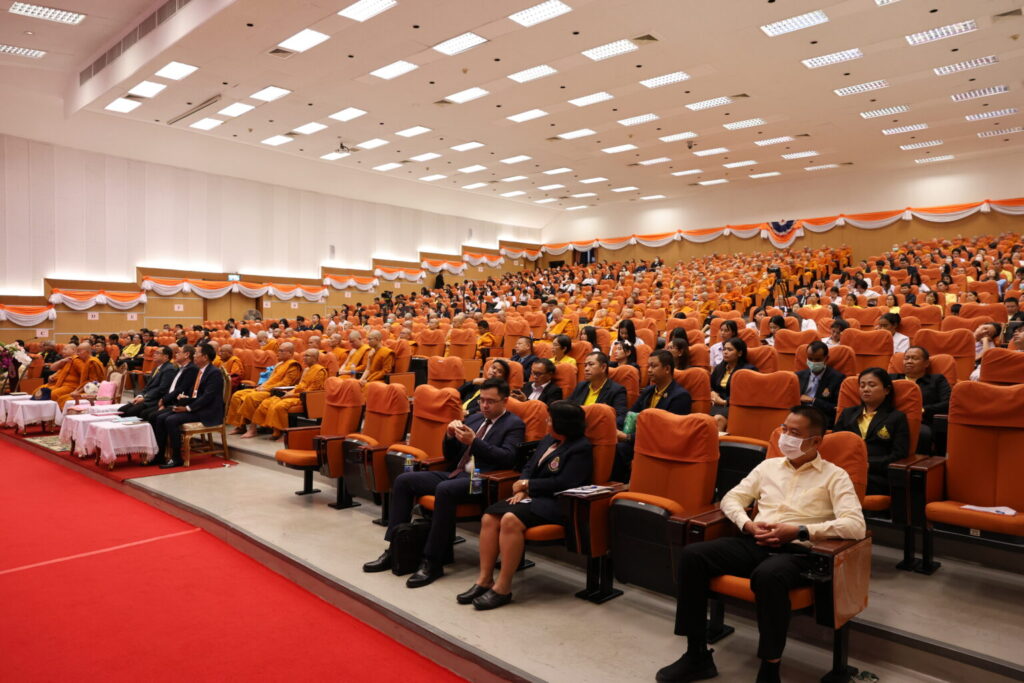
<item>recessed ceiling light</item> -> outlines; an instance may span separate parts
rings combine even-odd
[[[580,193],[569,195],[573,198],[585,198],[589,197],[598,196],[593,192],[586,192],[584,193]]]
[[[949,160],[955,158],[954,155],[944,155],[942,156],[930,157],[919,159],[915,159],[915,163],[921,164],[937,162]]]
[[[653,121],[658,120],[659,116],[653,113],[644,114],[624,119],[618,121],[618,123],[624,126],[631,126]]]
[[[432,174],[419,178],[419,180],[428,182],[432,182],[438,180],[446,178],[448,176],[441,174]]]
[[[515,175],[517,176],[512,176],[501,179],[501,182],[515,182],[527,179],[527,176],[523,175]]]
[[[811,157],[818,156],[818,152],[814,151],[806,151],[802,152],[798,152],[794,153],[782,154],[781,157],[785,159],[794,159],[807,158]]]
[[[605,177],[592,177],[594,178],[583,179],[579,181],[582,184],[589,184],[606,181],[609,179]]]
[[[337,13],[340,15],[359,22],[363,22],[397,5],[397,0],[360,0],[345,8]]]
[[[486,170],[487,168],[485,165],[476,164],[472,165],[458,169],[459,172],[468,174]]]
[[[754,118],[725,124],[723,124],[723,127],[730,130],[734,130],[747,128],[762,125],[766,123],[762,118]]]
[[[222,120],[207,117],[190,124],[190,127],[202,130],[210,130],[222,124]]]
[[[937,146],[944,144],[944,141],[940,140],[932,140],[904,145],[900,145],[900,149],[906,151]]]
[[[631,191],[636,191],[640,189],[635,186],[623,186],[625,187],[613,188],[611,192],[618,192],[616,193]]]
[[[626,144],[621,145],[602,149],[601,151],[610,154],[614,154],[636,149],[638,149],[636,145],[626,143]]]
[[[295,128],[292,131],[307,135],[318,132],[327,128],[326,125],[316,122],[311,122]]]
[[[164,84],[147,81],[142,81],[128,91],[128,94],[142,97],[151,98],[158,94],[168,86]]]
[[[154,75],[171,80],[181,80],[198,70],[198,67],[175,61],[171,61]]]
[[[543,22],[572,11],[572,8],[559,0],[550,0],[507,16],[509,19],[525,27],[529,27]]]
[[[745,161],[732,162],[723,164],[723,167],[728,168],[736,168],[754,165],[756,165],[757,162],[753,160],[743,160]]]
[[[388,140],[384,140],[379,138],[374,138],[357,144],[356,146],[362,149],[368,150],[373,149],[389,144]]]
[[[698,181],[698,184],[704,186],[721,184],[730,182],[726,179],[714,179],[712,180]]]
[[[463,186],[462,185],[462,189],[476,189],[484,187],[488,185],[488,183],[482,182],[473,183]]]
[[[407,73],[420,67],[419,66],[404,60],[399,60],[370,72],[370,75],[386,80],[390,80]]]
[[[724,153],[729,152],[729,149],[724,147],[715,148],[704,150],[699,150],[692,153],[695,155],[701,157],[715,155]]]
[[[21,2],[15,2],[9,7],[9,12],[15,14],[65,24],[76,25],[82,22],[87,16],[83,14],[57,9]]]
[[[1008,92],[1008,87],[1004,85],[999,85],[965,92],[952,95],[951,99],[956,102],[971,100]]]
[[[761,26],[761,30],[770,37],[781,35],[828,22],[829,18],[824,11],[818,10],[807,13],[769,24]]]
[[[786,142],[790,142],[794,140],[794,138],[790,136],[782,136],[760,140],[755,140],[754,144],[758,146],[767,146]]]
[[[603,91],[594,93],[567,101],[577,107],[582,107],[586,106],[611,99],[613,99],[613,95]]]
[[[305,29],[278,44],[279,47],[296,52],[300,53],[310,49],[329,39],[329,35],[310,29]]]
[[[106,110],[122,113],[127,113],[132,111],[141,105],[140,101],[123,98],[117,98],[105,107]]]
[[[579,210],[587,208],[587,206],[585,205],[579,205],[575,206],[567,207],[566,210],[569,211]]]
[[[423,126],[415,126],[396,132],[396,135],[409,138],[423,134],[431,131],[431,129]]]
[[[651,165],[655,165],[671,161],[670,157],[660,157],[636,162],[640,165],[648,166]]]
[[[451,56],[464,52],[474,47],[487,42],[487,39],[471,32],[467,32],[438,44],[431,49],[446,55]]]
[[[506,117],[508,119],[514,122],[523,122],[549,115],[547,112],[539,109],[531,109],[517,114]]]
[[[867,92],[885,88],[890,84],[884,79],[841,88],[834,90],[835,94],[841,96],[845,96]]]
[[[893,4],[900,1],[901,0],[875,0],[877,6],[884,6],[888,5]]]
[[[968,33],[978,29],[975,20],[969,20],[952,24],[904,36],[910,45],[920,45]]]
[[[663,142],[668,143],[697,137],[697,133],[690,131],[660,137],[659,140]]]
[[[837,168],[840,166],[837,164],[824,164],[820,165],[804,167],[804,170],[813,172],[814,171],[824,170]]]
[[[399,168],[403,165],[397,162],[390,162],[373,167],[373,170],[385,172]]]
[[[688,170],[677,171],[670,174],[676,176],[696,175],[704,172],[700,169],[690,169]]]
[[[923,130],[928,128],[928,124],[924,123],[917,124],[914,124],[881,130],[884,135],[890,135]]]
[[[958,63],[934,68],[933,70],[936,75],[947,75],[960,72],[995,64],[1000,60],[994,55],[972,59]]]
[[[220,115],[231,117],[236,117],[246,113],[254,109],[254,106],[240,102],[236,102],[218,111]]]
[[[463,103],[480,98],[489,94],[489,91],[479,87],[474,87],[446,96],[443,100],[454,103]]]
[[[0,44],[0,54],[11,55],[35,59],[39,59],[43,57],[47,54],[45,51],[28,48],[19,47],[5,44]]]
[[[274,86],[269,86],[258,91],[249,96],[253,99],[256,99],[267,102],[273,101],[291,93],[291,91],[286,89]]]
[[[562,184],[550,184],[548,185],[540,186],[538,189],[545,191],[564,188],[565,186]]]
[[[556,175],[565,173],[573,171],[572,169],[567,167],[558,167],[560,168],[550,169],[542,172],[547,175]]]
[[[632,41],[623,39],[583,51],[582,54],[592,60],[599,61],[637,50],[638,48]]]
[[[859,113],[861,117],[867,119],[898,114],[907,112],[909,110],[909,106],[903,105],[899,105]]]
[[[558,72],[557,70],[547,65],[540,65],[538,66],[523,70],[509,75],[508,78],[517,82],[522,83],[538,79]]]
[[[588,128],[584,128],[560,134],[556,137],[563,139],[574,139],[596,134],[596,131]]]
[[[282,135],[276,135],[260,141],[264,144],[271,146],[277,146],[288,143],[292,142],[293,140],[292,136]]]
[[[640,84],[648,88],[656,88],[690,79],[690,75],[682,71],[675,72],[647,79],[640,81]]]
[[[350,153],[342,152],[330,152],[319,157],[324,160],[331,161],[337,160],[351,155]]]
[[[505,197],[512,197],[521,196],[526,194],[526,192],[521,190],[516,190],[508,192],[502,193],[501,192],[500,196]]]
[[[780,175],[780,172],[767,172],[763,173],[751,174],[747,177],[754,179],[757,179],[777,176]]]
[[[803,60],[802,62],[808,69],[813,69],[853,60],[863,57],[863,54],[859,48],[855,48],[847,50],[841,51]]]
[[[558,201],[557,198],[543,198],[545,199],[535,200],[534,204],[535,203],[544,204],[553,202]]]
[[[641,196],[640,199],[643,200],[652,200],[663,199],[667,197],[662,194],[655,194],[653,195]]]
[[[423,162],[432,160],[441,157],[442,155],[437,153],[429,152],[414,156],[409,159],[416,162]]]
[[[529,160],[533,157],[526,155],[517,155],[509,158],[501,159],[501,163],[510,164],[514,164]]]
[[[1000,130],[983,131],[977,134],[979,138],[995,137],[1000,136],[1014,134],[1024,131],[1023,127],[1016,127]]]
[[[684,105],[689,109],[693,111],[703,110],[732,103],[732,100],[728,97],[719,97]]]
[[[1011,115],[1019,113],[1019,109],[1015,108],[1006,108],[1001,110],[988,111],[974,114],[966,115],[965,119],[969,121],[974,121]]]
[[[462,143],[449,148],[455,151],[462,152],[471,150],[483,147],[485,144],[474,141],[470,141],[472,142]]]
[[[366,111],[353,107],[347,107],[344,109],[329,115],[328,118],[329,118],[343,122],[348,122],[366,114]]]

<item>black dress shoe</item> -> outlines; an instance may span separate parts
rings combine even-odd
[[[443,566],[425,558],[415,573],[408,578],[406,584],[410,588],[418,588],[428,585],[444,575]]]
[[[656,675],[656,681],[664,683],[687,683],[691,681],[699,681],[716,677],[718,673],[712,657],[713,650],[708,650],[703,657],[695,657],[689,653],[685,654],[679,659],[671,664],[659,670]]]
[[[374,573],[386,571],[392,569],[392,557],[390,549],[387,549],[375,560],[364,564],[362,568],[364,572],[370,573]]]
[[[467,605],[472,603],[476,598],[480,597],[489,591],[490,587],[483,587],[473,583],[473,586],[468,590],[457,595],[457,600],[458,604]]]
[[[145,462],[140,463],[140,467],[141,466],[147,467],[152,466],[162,465],[164,461],[162,458],[155,458]]]
[[[490,589],[483,595],[474,599],[472,603],[477,610],[491,610],[506,605],[512,601],[512,593],[503,594],[497,593]]]
[[[174,468],[183,467],[183,462],[174,460],[170,460],[159,465],[159,469],[169,469]]]

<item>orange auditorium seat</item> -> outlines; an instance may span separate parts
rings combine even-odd
[[[800,405],[799,381],[794,373],[781,371],[770,373],[763,373],[746,370],[737,370],[733,376],[729,402],[728,435],[767,440],[773,429],[782,423],[793,406]]]
[[[695,413],[710,414],[711,398],[710,376],[706,370],[698,367],[691,367],[684,370],[674,370],[674,379],[677,384],[687,390],[690,394],[692,402],[691,412]]]
[[[949,315],[944,318],[940,327],[941,331],[948,332],[959,330],[963,330],[973,333],[976,328],[980,325],[987,322],[995,322],[989,315],[981,316],[970,318],[959,316]]]
[[[477,351],[476,345],[477,341],[477,336],[474,330],[464,329],[452,329],[449,335],[449,346],[446,355],[452,357],[458,357],[467,360],[475,358]]]
[[[625,387],[627,396],[627,409],[631,408],[639,396],[640,388],[640,374],[636,368],[628,365],[621,365],[614,368],[609,368],[608,373],[611,380]]]
[[[1024,384],[1024,352],[1015,351],[1001,348],[992,348],[983,354],[980,366],[980,381],[991,384],[1001,384],[1005,385]],[[1022,422],[1024,422],[1024,415],[1022,415]]]
[[[362,494],[374,497],[381,496],[382,517],[377,522],[386,524],[389,510],[389,497],[391,480],[386,466],[386,451],[391,444],[401,441],[405,436],[410,406],[407,390],[402,384],[385,384],[381,382],[369,382],[365,389],[365,415],[361,429],[347,434],[342,442],[344,464],[330,460],[331,472],[342,471],[351,491],[358,484]]]
[[[518,390],[522,388],[524,384],[524,370],[522,365],[518,362],[510,361],[507,357],[502,359],[508,363],[511,375],[508,379],[508,383],[511,390]],[[494,361],[500,358],[490,358],[483,364],[483,376],[487,377],[490,368]]]
[[[939,329],[941,325],[943,315],[941,307],[934,305],[928,305],[918,306],[905,304],[900,307],[900,313],[901,317],[906,317],[910,316],[918,318],[920,321],[922,329]]]
[[[417,355],[426,357],[441,356],[444,352],[445,333],[439,329],[436,330],[424,329],[417,336]]]
[[[975,342],[973,331],[962,329],[947,331],[938,331],[930,329],[922,329],[912,340],[912,345],[924,347],[933,356],[940,354],[949,354],[955,359],[957,368],[957,380],[967,380],[973,371],[975,362]]]
[[[760,345],[761,346],[748,347],[747,361],[753,365],[762,373],[772,373],[779,370],[779,358],[775,348],[770,346]]]
[[[456,356],[443,357],[438,356],[429,357],[427,364],[428,384],[436,388],[443,388],[447,387],[457,389],[465,383],[463,364],[463,359]]]
[[[577,369],[570,364],[565,363],[555,364],[554,383],[562,389],[562,394],[564,399],[568,399],[578,383],[577,378]]]
[[[840,337],[841,344],[853,349],[858,372],[870,367],[887,368],[893,352],[893,341],[891,333],[885,330],[862,330],[848,329],[843,331]]]
[[[708,346],[704,344],[695,344],[690,346],[689,351],[689,362],[690,366],[700,368],[710,373],[710,351]]]
[[[961,317],[969,319],[976,318],[984,318],[1004,324],[1008,321],[1008,313],[1004,305],[1000,303],[964,303],[961,308],[959,314]],[[971,283],[974,284],[984,284],[982,283]]]
[[[775,336],[775,343],[774,348],[778,355],[778,369],[786,371],[795,371],[801,369],[795,365],[796,351],[801,344],[808,344],[821,339],[815,330],[807,330],[800,332],[795,332],[787,329],[778,331]]]

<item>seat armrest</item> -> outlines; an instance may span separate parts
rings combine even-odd
[[[301,393],[300,397],[306,416],[311,419],[320,419],[324,416],[326,403],[326,392],[322,390],[310,391]]]
[[[824,539],[826,540],[813,541],[811,549],[811,553],[832,557],[844,552],[855,545],[864,541],[865,539],[852,540],[850,539]]]
[[[565,540],[567,550],[594,558],[604,557],[609,551],[609,510],[613,496],[627,489],[626,485],[618,483],[610,483],[611,490],[594,492],[593,494],[561,493],[557,496],[567,522],[565,526]]]
[[[485,480],[498,483],[519,480],[520,472],[513,470],[497,470],[489,472],[482,472],[480,476]]]
[[[284,430],[284,440],[285,448],[303,450],[315,450],[314,441],[320,430],[319,426],[289,428]]]
[[[887,477],[890,487],[890,507],[889,512],[892,522],[899,527],[905,526],[911,515],[909,505],[910,496],[909,491],[909,472],[911,467],[927,457],[915,454],[889,464],[887,472]]]
[[[945,493],[946,457],[927,457],[910,466],[909,471],[910,523],[923,528],[926,523],[925,512],[925,506],[930,502],[941,500]]]
[[[719,508],[693,517],[688,519],[687,543],[711,540],[721,537],[738,535],[740,531]]]
[[[483,480],[486,497],[486,506],[503,501],[512,496],[512,484],[520,478],[520,473],[513,470],[497,470],[492,472],[482,473],[480,475]]]
[[[867,607],[870,581],[872,540],[870,533],[862,540],[829,539],[815,542],[809,552],[813,563],[801,576],[814,582],[815,601],[814,605],[815,617],[818,624],[833,629],[839,629]]]

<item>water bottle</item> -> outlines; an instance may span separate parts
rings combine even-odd
[[[482,495],[483,483],[479,468],[477,468],[472,471],[470,482],[470,495]]]
[[[415,460],[414,456],[410,454],[405,455],[403,470],[404,468],[404,472],[413,472],[415,468]]]

